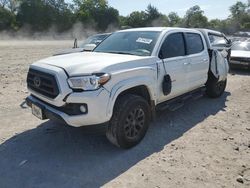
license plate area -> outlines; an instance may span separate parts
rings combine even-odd
[[[42,108],[34,104],[32,104],[32,114],[38,118],[42,120],[46,119],[45,118],[44,113]]]

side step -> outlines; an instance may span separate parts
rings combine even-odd
[[[205,87],[203,87],[195,90],[182,95],[168,101],[161,103],[156,106],[156,111],[162,111],[164,110],[175,111],[180,108],[184,105],[186,101],[191,100],[195,100],[201,98],[203,96],[204,96],[205,91]]]
[[[182,107],[183,105],[184,107],[184,102],[177,102],[177,103],[169,105],[167,109],[170,111],[175,111]]]

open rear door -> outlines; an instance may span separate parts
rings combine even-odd
[[[209,40],[210,44],[209,46],[211,53],[210,65],[210,69],[213,74],[218,80],[219,81],[225,80],[227,76],[228,70],[229,72],[229,67],[228,62],[230,54],[231,44],[230,40],[227,39],[223,34],[219,35],[218,34],[208,33]]]

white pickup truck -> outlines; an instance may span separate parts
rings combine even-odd
[[[115,32],[96,47],[93,52],[83,52],[52,57],[38,61],[30,66],[27,78],[27,86],[31,94],[27,97],[26,102],[32,109],[32,113],[40,119],[53,119],[60,120],[74,127],[107,123],[106,136],[114,144],[122,148],[130,148],[139,143],[145,135],[150,122],[154,117],[156,110],[161,109],[173,110],[180,106],[186,100],[198,96],[204,91],[210,97],[218,97],[222,95],[226,87],[228,67],[227,61],[229,42],[223,34],[215,31],[200,29],[170,28],[153,28],[144,28],[132,29]]]

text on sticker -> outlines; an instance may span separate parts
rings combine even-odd
[[[140,37],[135,41],[141,43],[150,44],[153,40],[152,39],[142,38]]]

